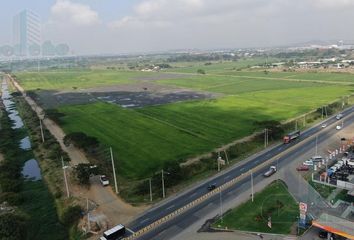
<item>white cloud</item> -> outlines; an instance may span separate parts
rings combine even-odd
[[[50,23],[46,25],[49,39],[66,42],[80,52],[98,53],[131,52],[194,48],[226,48],[274,46],[305,42],[313,40],[354,40],[354,31],[347,25],[354,20],[354,0],[216,0],[141,0],[132,6],[132,13],[111,22],[101,22],[96,12],[87,5],[74,2],[80,0],[57,0],[51,11]]]
[[[79,26],[87,26],[99,23],[98,13],[91,9],[90,6],[78,3],[71,2],[70,0],[57,0],[55,4],[51,7],[51,14],[50,21],[65,24],[73,24]]]

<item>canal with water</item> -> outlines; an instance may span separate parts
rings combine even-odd
[[[24,128],[24,124],[20,116],[18,111],[17,111],[15,103],[9,89],[7,81],[4,78],[1,85],[1,90],[2,94],[1,97],[7,113],[9,117],[12,121],[12,129],[19,129]],[[33,159],[30,159],[25,162],[22,170],[22,174],[26,180],[35,181],[41,180],[41,172],[37,160]],[[20,140],[18,147],[25,151],[31,151],[31,144],[29,136],[25,136],[24,138]]]

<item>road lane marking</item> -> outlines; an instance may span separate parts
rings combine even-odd
[[[225,183],[217,188],[197,199],[191,202],[172,213],[152,223],[148,226],[144,228],[139,230],[132,236],[123,239],[130,240],[137,239],[138,237],[155,228],[165,222],[166,222],[189,209],[193,208],[196,205],[208,199],[212,196],[214,196],[221,191],[228,188],[243,179],[244,179],[245,175],[243,172],[241,175],[226,183]],[[267,159],[261,164],[257,166],[252,168],[252,171],[257,170],[263,167],[267,164],[275,162],[277,155],[279,158],[285,156],[293,151],[303,150],[302,146],[306,145],[311,141],[317,136],[321,134],[320,132],[315,132],[312,136],[302,140],[302,141],[286,149],[280,153],[274,155],[271,159]],[[352,112],[350,116],[354,114]],[[243,183],[242,186],[247,183]],[[244,167],[241,171],[245,169]]]
[[[140,224],[141,224],[148,221],[149,220],[151,219],[149,218],[147,218],[145,219],[141,221],[140,220]]]
[[[135,232],[132,230],[126,227],[126,228],[130,233],[134,234]]]
[[[197,193],[198,192],[196,192],[192,194],[188,197],[190,198],[194,197]]]
[[[174,204],[169,207],[165,209],[168,210],[176,206]]]
[[[240,172],[242,172],[246,169],[244,168],[242,168],[241,167]]]

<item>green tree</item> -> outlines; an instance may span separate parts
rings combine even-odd
[[[26,239],[27,232],[26,225],[26,220],[24,217],[17,214],[11,213],[3,213],[5,214],[0,214],[0,239],[5,240],[13,240]]]
[[[206,74],[205,70],[201,69],[198,69],[197,72],[199,74]]]

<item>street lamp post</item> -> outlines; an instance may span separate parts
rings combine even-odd
[[[65,166],[64,163],[63,157],[62,158],[61,156],[62,166],[64,177],[65,187],[66,185],[67,198],[71,197],[70,196],[70,192],[69,191],[67,179],[66,172],[65,170],[67,170],[65,169],[69,167],[67,166]]]
[[[153,200],[152,195],[152,180],[153,179],[149,178],[149,182],[150,196],[150,202],[154,201]]]
[[[110,147],[110,152],[112,165],[113,177],[114,177],[115,189],[116,194],[118,194],[119,193],[117,184],[116,173],[114,162],[113,155],[112,147]]]

